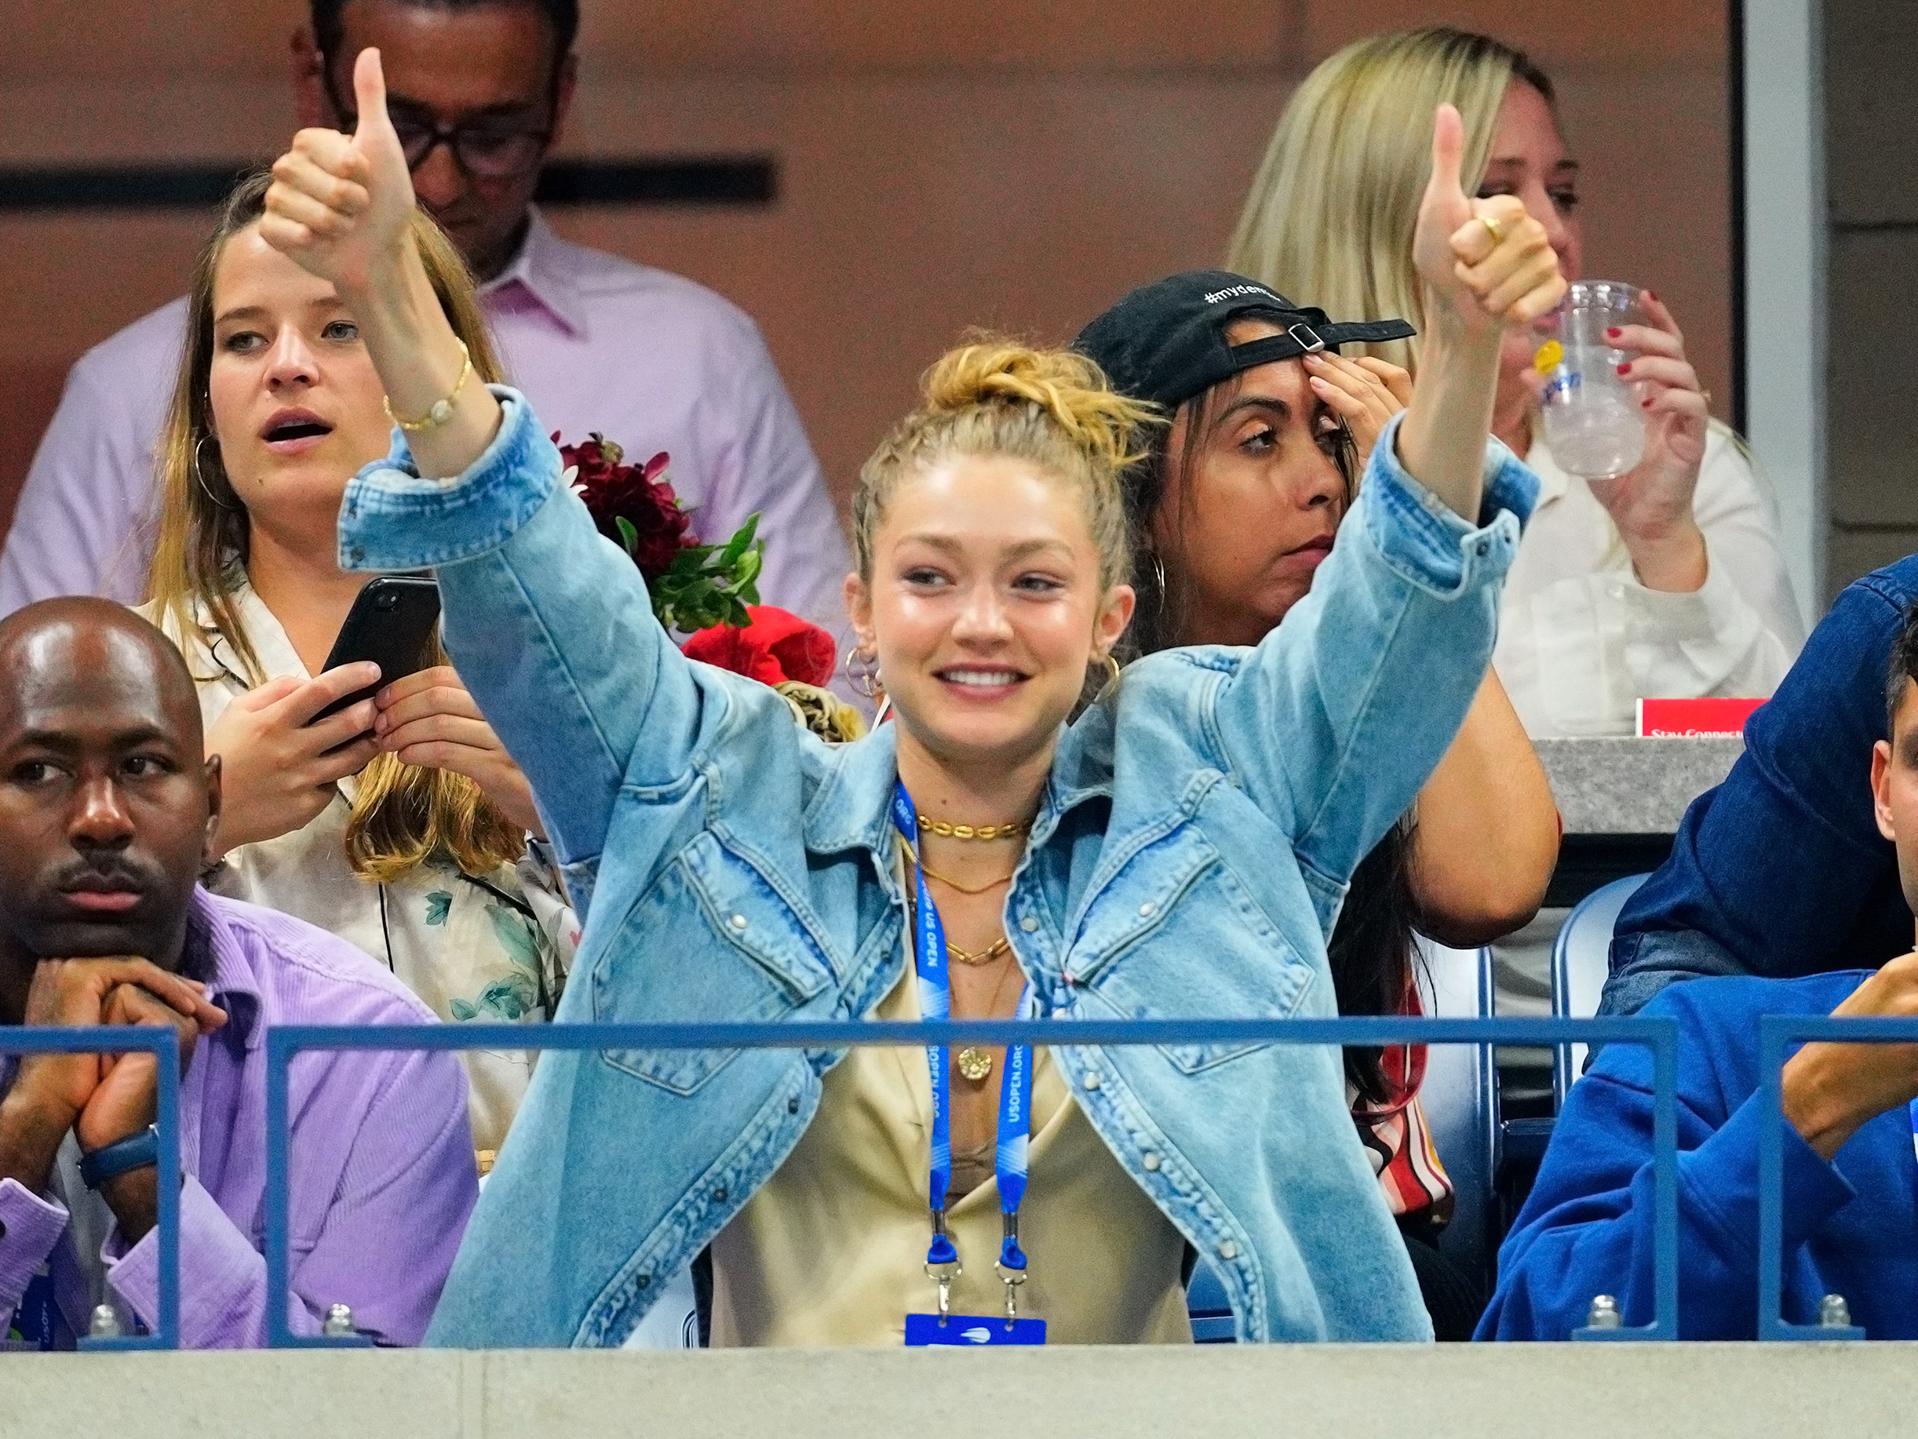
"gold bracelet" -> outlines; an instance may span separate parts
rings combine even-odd
[[[473,367],[469,350],[465,342],[456,340],[462,352],[463,365],[452,389],[447,396],[434,402],[423,417],[416,420],[407,420],[395,414],[388,399],[383,395],[382,403],[387,418],[401,430],[410,433],[436,428],[444,424],[452,417],[454,404],[473,373]]]

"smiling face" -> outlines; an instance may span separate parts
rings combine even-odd
[[[1508,194],[1520,199],[1529,214],[1543,225],[1568,281],[1581,278],[1582,236],[1579,220],[1579,163],[1570,157],[1550,103],[1535,86],[1515,78],[1507,87],[1497,115],[1487,167],[1478,191],[1480,198]],[[1530,406],[1530,390],[1526,378],[1538,342],[1528,330],[1509,332],[1502,351],[1499,412]]]
[[[382,412],[382,387],[353,320],[331,287],[264,243],[255,225],[236,234],[222,248],[212,283],[212,349],[207,382],[215,436],[225,472],[253,525],[298,538],[332,532],[347,482],[361,466],[386,454],[390,430]]]
[[[1116,644],[1132,612],[1131,588],[1105,585],[1084,502],[1071,486],[1026,462],[1003,457],[958,457],[900,478],[873,538],[870,580],[849,577],[846,597],[864,651],[875,655],[907,742],[948,764],[1017,764],[1046,753],[1083,693],[1089,673]]]
[[[1319,566],[1327,556],[1347,504],[1347,483],[1337,457],[1346,440],[1336,417],[1311,391],[1302,362],[1288,359],[1253,368],[1180,409],[1167,441],[1166,482],[1149,528],[1152,546],[1167,570],[1168,603],[1178,620],[1174,643],[1256,645],[1310,589]],[[1283,326],[1249,317],[1227,327],[1231,343],[1241,344],[1283,333]]]
[[[218,805],[217,763],[203,760],[199,706],[191,680],[163,637],[130,613],[99,601],[57,599],[16,613],[0,632],[0,957],[17,968],[42,958],[143,957],[169,969],[177,966],[190,897],[208,848]]]

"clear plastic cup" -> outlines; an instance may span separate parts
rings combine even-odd
[[[1639,398],[1617,367],[1629,357],[1605,338],[1607,329],[1645,322],[1637,287],[1612,281],[1580,281],[1571,285],[1564,303],[1541,326],[1541,342],[1534,357],[1534,371],[1541,384],[1540,404],[1544,438],[1556,463],[1568,473],[1592,480],[1621,476],[1639,464],[1644,448],[1646,425]]]

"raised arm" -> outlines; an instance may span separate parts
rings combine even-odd
[[[392,415],[406,420],[436,415],[431,426],[408,432],[412,457],[422,477],[451,479],[477,462],[501,427],[501,403],[466,373],[462,347],[442,309],[413,240],[411,227],[415,200],[405,156],[388,114],[379,52],[363,50],[353,70],[359,121],[353,136],[318,128],[299,131],[290,150],[276,161],[260,227],[261,238],[312,273],[333,283],[351,312],[382,383]],[[435,412],[442,401],[449,405],[442,419]]]
[[[1489,943],[1529,923],[1542,903],[1559,848],[1558,816],[1548,778],[1496,674],[1487,673],[1458,733],[1419,794],[1412,848],[1411,885],[1422,931],[1448,945],[1467,948]]]
[[[277,164],[260,233],[270,244],[335,286],[356,322],[394,414],[407,421],[438,415],[428,427],[401,430],[389,461],[368,467],[349,487],[341,518],[342,564],[356,569],[436,569],[447,645],[461,679],[529,781],[576,903],[584,909],[617,794],[624,783],[671,784],[687,774],[712,683],[678,653],[653,616],[642,578],[629,557],[599,536],[582,503],[561,484],[560,458],[521,397],[474,382],[414,243],[411,177],[387,115],[377,51],[361,53],[354,71],[360,121],[354,136],[306,129]]]
[[[1486,672],[1496,625],[1496,597],[1537,484],[1502,446],[1487,447],[1501,336],[1507,326],[1527,324],[1556,305],[1565,288],[1542,227],[1511,197],[1470,201],[1459,185],[1460,121],[1446,105],[1434,119],[1433,176],[1423,197],[1414,248],[1425,293],[1427,346],[1410,410],[1386,428],[1372,452],[1357,502],[1307,598],[1269,635],[1221,692],[1217,728],[1231,768],[1257,802],[1293,835],[1296,850],[1332,906],[1358,861],[1408,806],[1453,739]]]

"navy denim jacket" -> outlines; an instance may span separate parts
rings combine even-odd
[[[1632,1014],[1673,981],[1712,974],[1794,978],[1831,970],[1872,968],[1912,947],[1912,919],[1899,885],[1893,846],[1875,828],[1869,777],[1873,743],[1888,736],[1884,686],[1891,646],[1918,591],[1918,557],[1909,557],[1855,582],[1841,594],[1770,701],[1753,715],[1745,730],[1746,750],[1723,783],[1693,802],[1682,821],[1671,858],[1631,898],[1617,920],[1601,1014]]]
[[[1310,594],[1258,648],[1171,651],[1133,665],[1114,694],[1066,728],[1005,910],[1007,933],[1044,1014],[1060,1021],[1055,1055],[1087,1117],[1126,1169],[1221,1276],[1246,1339],[1421,1339],[1431,1335],[1414,1276],[1352,1126],[1336,1051],[1285,1045],[1080,1046],[1070,1043],[1071,1019],[1332,1015],[1326,940],[1354,866],[1406,808],[1454,735],[1489,663],[1499,590],[1536,482],[1500,445],[1487,456],[1487,525],[1470,527],[1398,468],[1391,428],[1376,446],[1362,492]],[[561,483],[559,458],[521,398],[505,390],[502,432],[466,475],[442,485],[413,475],[404,445],[353,480],[342,510],[342,560],[355,568],[439,567],[448,649],[473,694],[529,778],[587,928],[557,1021],[843,1020],[867,1016],[904,973],[903,913],[888,813],[895,730],[834,748],[803,731],[773,691],[683,657],[653,619],[638,572]],[[664,1286],[732,1218],[799,1141],[839,1052],[755,1051],[550,1053],[541,1062],[450,1277],[428,1341],[473,1346],[618,1345]]]

